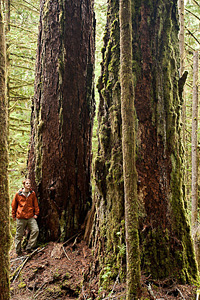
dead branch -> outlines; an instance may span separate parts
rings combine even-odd
[[[150,295],[151,299],[156,299],[156,297],[155,297],[152,289],[150,284],[151,283],[147,284],[147,289]]]
[[[45,283],[41,285],[41,286],[34,295],[35,296],[33,296],[35,300],[40,294],[44,292],[43,289],[41,292],[41,289],[47,284],[45,281]]]
[[[109,297],[107,298],[110,299],[112,294],[114,291],[116,286],[119,281],[119,277],[121,269],[120,269],[114,284],[111,292],[110,293]]]
[[[120,299],[118,300],[123,299],[120,297],[125,296],[125,293],[121,294],[118,298],[118,295],[116,298],[116,295],[115,295],[101,299],[103,300],[114,299],[115,300]]]
[[[186,11],[195,17],[199,20],[200,20],[200,18],[192,12],[186,8],[185,9]]]
[[[82,231],[78,233],[69,238],[68,240],[63,243],[63,246],[75,238],[81,235]]]
[[[68,259],[69,261],[70,259],[68,256],[66,251],[65,250],[63,244],[62,247],[64,253]]]
[[[176,287],[176,289],[179,293],[181,296],[183,300],[186,300],[181,291]]]
[[[185,27],[188,32],[195,40],[199,45],[200,43],[199,41],[195,36],[185,25]]]
[[[193,0],[194,3],[200,7],[200,4],[195,0]]]
[[[33,252],[26,256],[25,260],[23,262],[15,271],[10,280],[11,282],[13,281],[14,283],[16,279],[17,279],[23,268],[27,262],[27,261],[33,257],[35,253],[42,251],[45,248],[39,249],[41,248],[38,248],[33,251]]]

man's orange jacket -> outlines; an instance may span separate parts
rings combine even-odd
[[[28,195],[27,197],[24,195],[22,190],[18,191],[20,192],[17,192],[13,199],[11,206],[12,206],[12,215],[13,219],[17,218],[18,219],[29,219],[33,217],[35,215],[39,215],[39,208],[37,198],[35,192],[31,190]]]

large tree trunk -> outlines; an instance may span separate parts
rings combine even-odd
[[[140,227],[141,259],[142,269],[154,278],[165,278],[169,276],[182,282],[186,282],[197,276],[197,267],[195,259],[189,224],[184,207],[183,178],[183,152],[181,140],[180,127],[181,102],[179,97],[178,80],[179,55],[178,38],[178,20],[177,1],[163,1],[144,2],[138,3],[132,1],[133,11],[133,70],[136,74],[135,85],[135,104],[138,122],[137,129],[137,158],[136,163],[138,175],[139,220]],[[120,94],[119,78],[117,74],[119,65],[119,42],[118,1],[109,1],[109,9],[107,29],[105,37],[105,47],[103,53],[103,61],[102,76],[99,82],[100,96],[99,125],[99,150],[95,168],[98,195],[96,219],[100,225],[100,233],[98,237],[105,250],[109,252],[109,258],[104,259],[104,263],[109,263],[112,257],[114,262],[116,255],[120,255],[115,245],[121,243],[120,234],[116,235],[123,228],[124,208],[123,192],[119,192],[119,187],[122,183],[121,137]]]
[[[125,195],[125,225],[126,247],[126,260],[127,270],[126,274],[127,286],[126,299],[129,300],[138,299],[141,286],[140,285],[140,280],[141,276],[140,271],[140,255],[139,246],[138,223],[138,211],[137,188],[137,179],[136,162],[135,164],[136,156],[135,119],[135,115],[134,100],[135,96],[133,83],[132,60],[132,21],[131,0],[120,0],[119,18],[120,20],[120,66],[121,102],[122,128],[122,142],[123,164],[124,189]]]
[[[5,38],[4,25],[1,7],[1,0],[0,3],[0,65],[0,134],[0,197],[0,202],[1,206],[0,215],[0,260],[1,261],[0,268],[0,300],[10,299],[9,284],[9,254],[10,242],[9,219],[9,209],[10,205],[9,201],[8,182],[8,145],[7,141],[8,135],[8,112],[6,92],[6,61],[5,42]]]
[[[93,74],[94,62],[94,30],[93,1],[66,1],[42,1],[41,6],[39,36],[36,69],[35,91],[32,118],[32,136],[28,167],[30,175],[38,196],[41,213],[39,221],[41,237],[46,240],[64,239],[80,229],[91,203],[90,179],[91,159],[91,138],[94,108]]]

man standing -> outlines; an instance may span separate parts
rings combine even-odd
[[[26,249],[30,253],[35,246],[39,232],[39,229],[36,220],[39,214],[39,208],[38,203],[35,192],[31,188],[31,183],[29,179],[25,179],[23,182],[24,188],[20,189],[16,194],[12,202],[12,216],[15,221],[17,218],[17,225],[15,239],[15,247],[17,255],[21,255],[21,241],[23,237],[25,228],[28,226],[30,230],[30,235]]]

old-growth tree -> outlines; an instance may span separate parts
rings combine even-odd
[[[9,249],[10,245],[9,218],[9,205],[8,182],[8,147],[7,143],[8,135],[8,111],[6,93],[6,61],[5,42],[5,38],[4,25],[2,13],[1,0],[0,3],[0,133],[1,131],[0,138],[0,202],[1,206],[0,215],[0,258],[1,262],[0,271],[0,300],[10,299],[9,288]]]
[[[48,240],[64,239],[80,229],[91,203],[90,182],[91,147],[91,137],[94,108],[93,81],[94,47],[94,36],[93,1],[70,1],[41,1],[39,35],[36,68],[35,90],[32,117],[32,135],[28,166],[30,175],[38,196],[41,213],[39,221],[42,238]]]
[[[137,149],[136,162],[138,177],[139,220],[140,230],[141,264],[142,269],[154,278],[165,278],[169,276],[182,282],[186,282],[197,276],[197,267],[194,255],[193,245],[191,240],[190,227],[186,215],[184,205],[183,178],[183,152],[180,134],[180,121],[181,107],[178,70],[179,66],[178,23],[177,1],[132,1],[133,12],[132,16],[133,28],[132,44],[133,50],[133,71],[136,75],[135,82],[135,103],[137,119]],[[119,39],[118,1],[109,1],[107,26],[104,40],[105,44],[103,51],[102,76],[99,81],[100,100],[99,113],[99,148],[95,166],[96,181],[98,189],[97,194],[97,204],[96,223],[99,224],[100,231],[93,232],[95,238],[93,243],[99,243],[99,252],[103,249],[108,253],[103,263],[108,264],[114,261],[117,254],[117,262],[124,260],[122,256],[124,207],[122,165],[121,138],[122,134],[121,129],[119,69],[119,58],[120,54]],[[120,268],[120,263],[114,265]],[[119,271],[111,273],[114,275]]]
[[[119,10],[120,28],[120,73],[121,95],[122,134],[123,171],[125,202],[125,224],[126,246],[126,260],[127,270],[126,274],[127,286],[126,299],[129,300],[138,299],[140,287],[140,280],[141,276],[140,271],[140,255],[139,246],[138,223],[138,212],[137,189],[137,174],[135,161],[136,159],[135,143],[136,145],[135,130],[135,119],[134,98],[135,98],[133,82],[132,59],[132,27],[131,0],[120,0]]]

